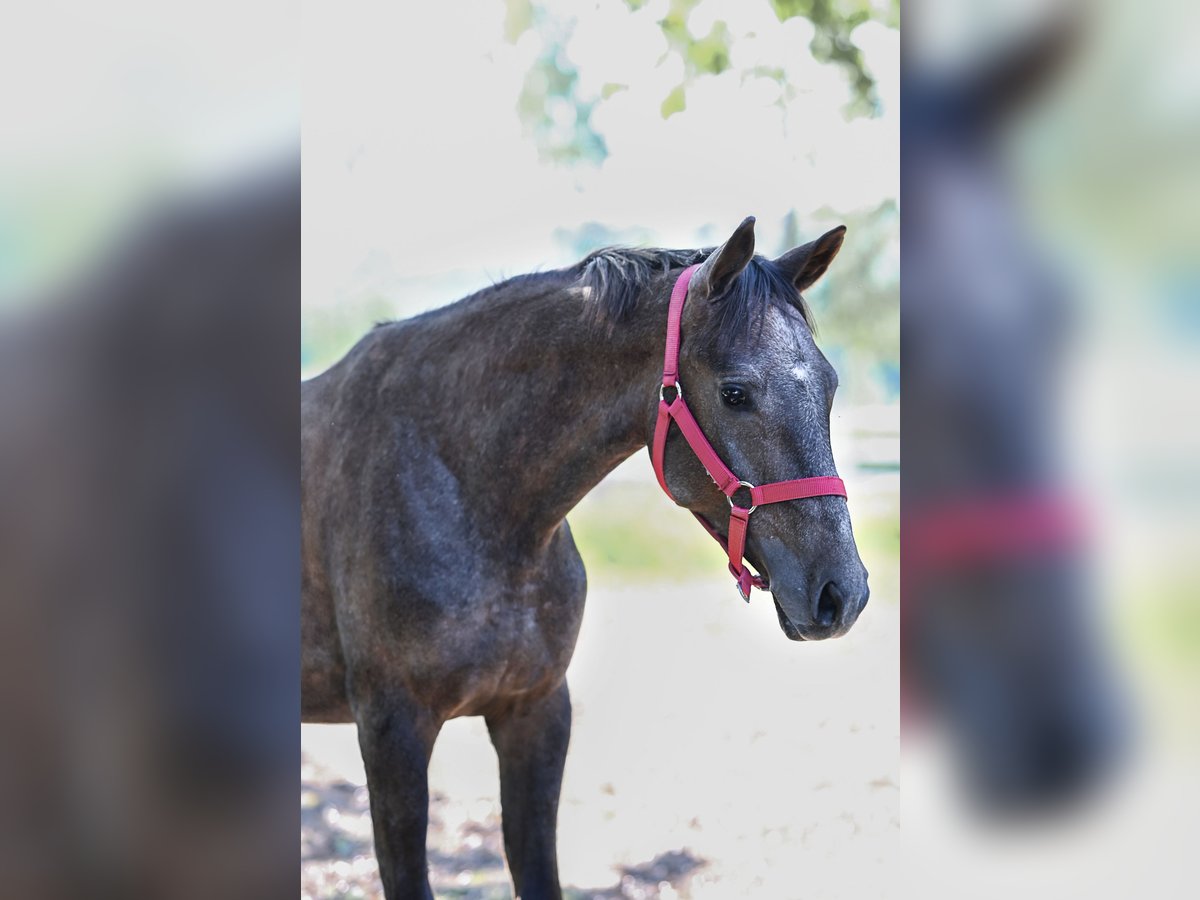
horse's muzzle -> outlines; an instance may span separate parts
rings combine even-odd
[[[792,640],[823,640],[844,635],[855,622],[870,598],[864,569],[860,587],[847,589],[833,581],[827,581],[810,597],[789,597],[784,591],[772,592],[780,625],[786,636]]]

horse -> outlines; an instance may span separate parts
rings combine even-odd
[[[377,857],[387,898],[431,897],[426,868],[427,764],[441,724],[459,716],[484,716],[499,761],[503,840],[516,897],[561,897],[555,841],[557,806],[572,721],[566,674],[582,619],[587,579],[565,515],[619,463],[662,434],[657,456],[664,488],[726,544],[736,543],[731,514],[767,502],[740,535],[757,584],[770,589],[782,631],[793,641],[820,640],[845,634],[868,601],[867,573],[858,555],[844,494],[832,490],[781,503],[743,479],[803,476],[838,481],[828,429],[838,376],[813,339],[811,313],[801,294],[827,270],[843,243],[842,227],[770,261],[754,253],[754,219],[750,216],[716,250],[602,249],[568,268],[518,276],[411,319],[376,326],[330,369],[302,385],[302,718],[309,722],[356,722],[368,784]],[[684,389],[695,424],[739,479],[719,489],[682,428],[659,425],[679,413]],[[669,385],[661,370],[669,309],[676,329],[677,372]]]
[[[1030,817],[1080,801],[1111,771],[1121,749],[1120,696],[1101,640],[1086,575],[1087,517],[1064,483],[1056,404],[1061,354],[1072,321],[1071,296],[1044,248],[1032,237],[1013,197],[1011,172],[999,148],[1012,120],[1061,67],[1075,41],[1078,22],[1068,15],[1019,46],[994,53],[953,78],[917,70],[905,72],[903,188],[907,195],[902,311],[904,395],[902,668],[907,726],[915,711],[944,724],[974,809],[991,814]]]

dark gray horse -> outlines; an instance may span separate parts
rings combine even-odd
[[[842,228],[772,261],[754,255],[753,218],[716,251],[603,250],[566,269],[512,278],[447,307],[371,331],[336,366],[302,386],[302,708],[307,722],[356,722],[369,785],[377,856],[387,897],[430,897],[426,871],[427,765],[439,728],[453,717],[483,715],[499,758],[505,850],[518,897],[560,897],[555,844],[556,815],[571,718],[565,675],[581,622],[587,582],[565,516],[615,465],[649,443],[654,431],[670,289],[683,267],[700,262],[684,313],[681,374],[693,412],[718,453],[741,477],[765,480],[837,474],[829,442],[829,414],[838,379],[812,338],[809,315],[800,293],[821,276],[842,245]],[[867,602],[867,574],[857,554],[845,498],[828,496],[763,507],[750,526],[746,557],[769,581],[782,628],[792,640],[821,639],[845,633]],[[724,529],[729,505],[677,433],[668,442],[665,475],[677,502]]]
[[[906,196],[902,323],[904,338],[904,661],[906,696],[946,723],[973,798],[987,811],[1024,814],[1050,810],[1085,796],[1111,769],[1122,742],[1113,672],[1104,651],[1084,566],[1085,543],[1080,513],[1064,495],[1056,398],[1061,352],[1070,322],[1069,294],[1020,214],[1002,144],[1014,116],[1054,77],[1076,39],[1077,20],[1067,16],[1023,43],[968,66],[954,78],[906,70],[902,178]]]

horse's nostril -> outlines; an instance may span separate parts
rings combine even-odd
[[[815,622],[819,627],[830,628],[838,621],[842,608],[842,600],[833,582],[827,582],[822,589],[818,600],[815,618]]]

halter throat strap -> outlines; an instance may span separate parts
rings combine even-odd
[[[714,482],[730,502],[730,517],[725,538],[705,518],[694,513],[701,525],[727,551],[730,572],[735,578],[739,594],[748,602],[751,587],[766,589],[768,585],[762,576],[754,573],[745,565],[744,552],[750,517],[758,506],[820,496],[846,496],[845,486],[841,478],[824,476],[780,481],[757,486],[738,478],[721,459],[703,433],[687,405],[679,378],[679,354],[681,343],[681,320],[691,278],[699,266],[695,264],[685,269],[674,283],[669,306],[662,383],[659,393],[660,401],[651,453],[653,467],[659,484],[668,497],[675,500],[667,485],[664,468],[665,446],[673,422]],[[740,491],[749,492],[749,506],[740,506],[733,497]]]

